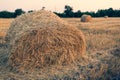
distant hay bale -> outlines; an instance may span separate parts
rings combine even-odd
[[[81,31],[71,25],[68,24],[51,12],[45,11],[42,10],[42,11],[35,12],[30,14],[25,14],[17,18],[12,24],[7,34],[6,38],[11,38],[9,39],[8,39],[11,45],[10,52],[9,62],[8,62],[11,67],[15,69],[21,69],[21,67],[24,71],[24,69],[39,68],[51,66],[56,65],[66,65],[79,62],[83,55],[84,57],[85,46],[85,42],[84,37]],[[11,41],[12,40],[14,41]]]
[[[92,20],[92,17],[89,15],[82,15],[81,20],[81,22],[88,22]]]
[[[104,16],[104,18],[108,18],[108,16]]]

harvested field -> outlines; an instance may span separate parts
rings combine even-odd
[[[82,30],[85,36],[87,44],[87,49],[86,54],[87,54],[85,62],[82,62],[75,66],[71,65],[68,67],[62,67],[62,70],[61,67],[57,68],[55,66],[53,67],[49,67],[49,69],[42,69],[42,70],[23,73],[10,72],[8,68],[7,69],[3,66],[8,64],[4,64],[5,61],[7,61],[7,59],[3,59],[3,55],[4,57],[7,53],[7,47],[5,43],[0,46],[1,47],[0,52],[0,60],[1,58],[0,65],[0,79],[3,80],[8,80],[12,79],[19,80],[31,80],[29,79],[38,80],[43,79],[60,80],[60,79],[67,80],[107,80],[120,80],[120,18],[112,18],[108,17],[110,18],[93,18],[91,22],[87,22],[87,23],[80,22],[80,19],[78,18],[63,18],[63,20],[67,21],[67,22],[76,26],[77,28]],[[64,74],[66,75],[63,75]]]
[[[8,19],[0,18],[0,37],[4,37],[6,35],[6,31],[7,31],[10,25],[10,23],[14,20],[12,19]]]

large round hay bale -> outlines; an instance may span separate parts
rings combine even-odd
[[[66,24],[67,23],[62,20],[57,16],[51,12],[50,11],[40,10],[41,11],[36,11],[29,13],[24,14],[20,16],[19,16],[14,20],[13,21],[10,26],[9,31],[8,29],[5,39],[7,40],[5,41],[11,44],[11,45],[15,43],[13,42],[18,38],[19,38],[21,34],[26,33],[24,32],[29,31],[33,29],[34,28],[39,27],[43,27],[41,28],[46,27],[52,27],[56,26],[57,27],[62,25],[63,27],[65,23]],[[63,24],[59,24],[59,22],[61,23]]]
[[[10,51],[10,55],[8,64],[13,68],[16,69],[21,69],[21,67],[24,71],[24,69],[39,68],[56,65],[66,65],[79,62],[79,61],[82,57],[84,55],[85,47],[85,41],[82,32],[73,26],[68,24],[51,12],[45,11],[40,11],[29,14],[25,14],[17,18],[12,24],[6,36],[10,38],[9,41],[12,46],[11,45]],[[11,41],[12,40],[14,41]]]
[[[82,15],[81,20],[81,22],[88,22],[92,20],[92,17],[89,15]]]

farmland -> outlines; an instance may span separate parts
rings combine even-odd
[[[7,31],[10,25],[10,23],[11,23],[13,19],[7,19],[1,18],[0,21],[0,37],[4,37],[6,35],[6,31]]]
[[[120,79],[120,18],[93,18],[91,22],[85,22],[87,23],[82,22],[81,23],[79,18],[64,18],[62,19],[68,22],[68,23],[73,25],[79,29],[84,33],[86,42],[86,54],[85,52],[86,61],[84,62],[81,61],[81,63],[75,67],[69,66],[71,67],[66,67],[63,69],[58,69],[52,68],[47,70],[43,69],[43,70],[37,72],[29,73],[22,75],[10,72],[6,69],[3,66],[2,60],[1,56],[2,57],[7,54],[7,45],[6,47],[5,42],[3,43],[1,42],[0,55],[1,60],[0,63],[0,79],[8,80],[11,79],[20,79],[25,80],[36,79],[36,80],[41,78],[43,79],[47,78],[56,79],[64,79],[68,80],[71,79],[90,80],[96,80],[96,79],[100,80],[105,80]],[[4,41],[5,34],[9,27],[11,22],[14,20],[12,19],[0,19],[0,33],[1,41],[3,41]],[[62,74],[67,74],[63,76]]]

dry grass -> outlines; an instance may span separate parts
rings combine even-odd
[[[119,55],[120,53],[120,30],[119,32],[120,28],[120,18],[106,18],[108,19],[102,18],[93,18],[91,22],[85,23],[79,22],[79,18],[75,18],[71,19],[67,18],[69,19],[63,19],[65,20],[72,24],[77,25],[75,26],[82,30],[85,36],[87,44],[87,52],[88,56],[89,56],[93,59],[89,59],[98,63],[96,64],[96,68],[98,64],[99,65],[101,65],[101,67],[99,67],[98,73],[96,72],[90,72],[90,74],[92,78],[92,80],[97,79],[95,78],[100,77],[103,79],[101,80],[106,80],[110,79],[109,80],[116,76],[120,76],[120,69],[119,71],[120,67],[119,68],[120,64],[120,61],[119,56],[116,57],[115,55]],[[92,65],[94,64],[92,63],[91,63]],[[95,70],[95,68],[92,69]],[[112,55],[111,53],[112,50]],[[96,61],[94,60],[98,60]],[[98,62],[97,61],[100,61]],[[120,80],[120,77],[119,78]]]
[[[6,35],[6,31],[7,31],[9,27],[11,22],[12,22],[13,19],[8,19],[0,18],[0,37],[4,37]]]
[[[120,35],[120,18],[106,18],[108,19],[102,18],[93,18],[91,22],[83,23],[79,21],[79,18],[65,18],[63,19],[67,21],[71,24],[76,25],[77,28],[81,29],[84,33],[86,39],[87,45],[87,52],[88,59],[86,59],[86,62],[82,63],[82,62],[78,65],[73,67],[72,65],[68,67],[64,67],[64,69],[62,69],[54,67],[50,67],[50,69],[37,71],[38,72],[29,72],[25,74],[19,74],[10,72],[2,67],[1,65],[0,68],[0,79],[20,79],[24,80],[29,79],[48,79],[61,80],[59,79],[68,80],[78,79],[83,80],[120,80]],[[1,50],[1,56],[6,53],[6,49],[5,51]],[[4,49],[2,46],[1,49]],[[0,61],[2,62],[6,61],[4,60],[5,61]],[[62,75],[63,74],[65,75]]]
[[[119,37],[120,31],[119,32],[120,28],[120,18],[107,18],[109,19],[101,18],[92,18],[94,19],[90,22],[86,23],[79,22],[79,19],[77,18],[73,19],[64,19],[69,22],[70,22],[70,23],[75,25],[84,32],[84,34],[86,38],[88,52],[91,51],[91,52],[96,51],[104,50],[116,47],[120,47],[120,35]],[[72,20],[74,21],[71,21]]]

